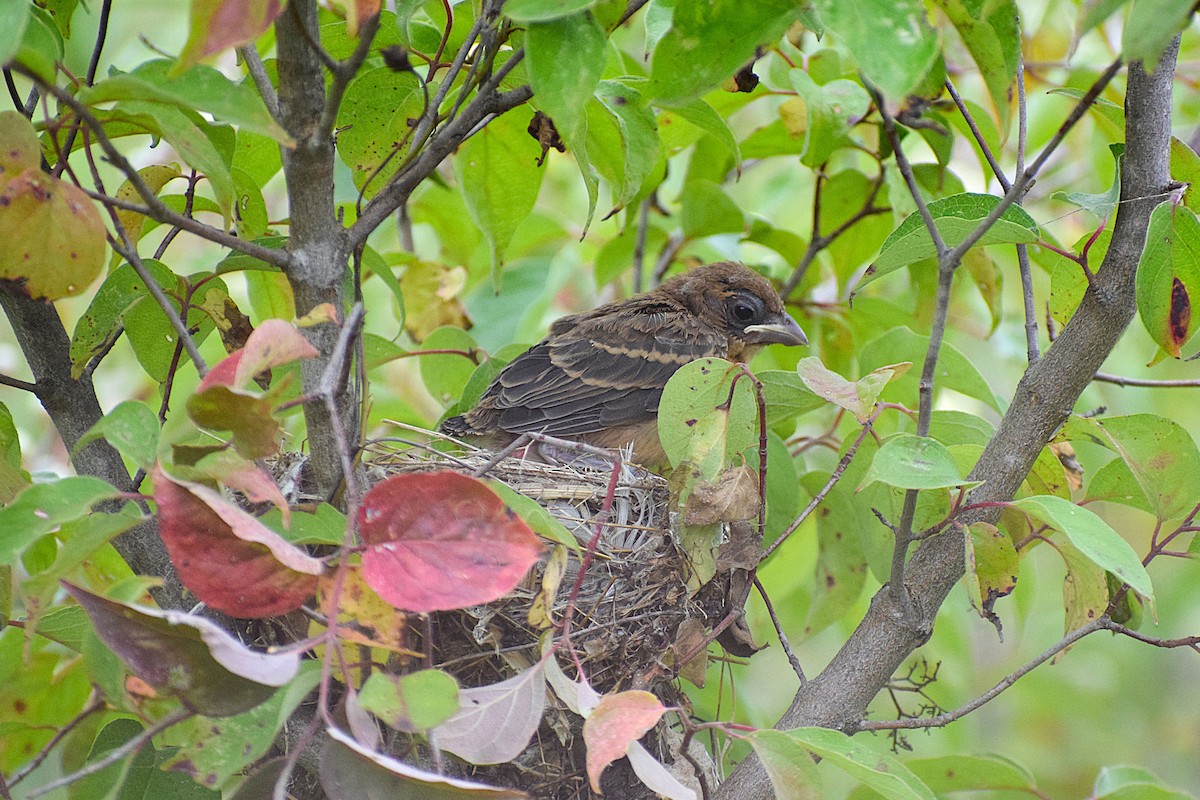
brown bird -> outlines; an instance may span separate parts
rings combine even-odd
[[[676,276],[651,291],[556,320],[546,338],[508,364],[497,376],[472,411],[444,420],[441,431],[456,437],[483,437],[487,445],[510,443],[519,433],[536,432],[615,449],[632,443],[635,462],[660,465],[666,461],[657,433],[656,415],[663,388],[677,369],[696,359],[710,356],[745,363],[767,344],[806,345],[808,340],[768,281],[741,264],[720,261]]]

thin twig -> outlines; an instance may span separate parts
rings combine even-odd
[[[106,39],[112,4],[112,0],[104,0],[100,12],[96,37],[85,78],[85,85],[89,87],[93,85],[99,62]],[[66,160],[70,155],[74,142],[79,130],[79,121],[70,128],[62,150],[62,160],[52,173],[57,177],[66,166]]]
[[[379,15],[375,14],[362,21],[359,30],[359,41],[354,51],[346,60],[337,62],[331,67],[332,81],[327,91],[325,104],[321,118],[315,130],[325,135],[333,130],[345,92],[350,82],[356,75],[369,54],[371,45],[379,28]]]
[[[99,772],[130,755],[138,752],[155,736],[173,726],[194,716],[197,712],[184,708],[180,708],[148,728],[118,747],[110,751],[102,758],[92,762],[73,773],[60,777],[32,790],[26,795],[30,800]]]
[[[64,738],[81,723],[91,715],[106,708],[106,703],[94,694],[89,704],[64,726],[56,731],[52,738],[41,749],[33,758],[13,774],[7,785],[11,787],[16,785],[40,766],[58,744]]]
[[[253,44],[249,44],[236,49],[238,53],[246,64],[247,70],[264,104],[271,116],[277,123],[280,119],[280,112],[278,95],[272,83],[261,58]]]
[[[943,727],[978,709],[1002,693],[1019,679],[1086,636],[1105,628],[1106,617],[1101,617],[1073,631],[1047,650],[1003,679],[991,689],[954,711],[925,718],[914,718],[880,721],[862,720],[858,726],[858,730],[866,731],[906,729],[918,729]]]
[[[782,647],[795,673],[799,679],[801,685],[807,684],[807,680],[804,670],[785,633],[775,611],[772,603],[759,577],[755,574],[753,583],[763,601]]]
[[[1010,189],[986,217],[957,245],[946,256],[951,263],[957,263],[965,252],[974,246],[1011,205],[1019,200],[1033,180],[1073,127],[1084,115],[1122,66],[1122,60],[1118,58],[1112,62],[1077,103],[1051,139],[1031,164],[1019,174]]]
[[[1096,373],[1094,380],[1113,384],[1123,387],[1170,388],[1200,388],[1200,379],[1191,379],[1161,380],[1134,378],[1114,375],[1103,373]]]
[[[267,248],[178,214],[167,206],[148,185],[138,171],[112,143],[103,129],[103,125],[86,106],[60,87],[52,84],[43,84],[37,74],[15,64],[13,69],[33,80],[47,92],[72,110],[91,130],[108,161],[119,170],[146,204],[144,207],[122,201],[104,194],[85,190],[88,195],[109,206],[138,212],[167,225],[176,226],[199,237],[245,254],[282,269],[288,268],[292,260],[287,250]]]
[[[1027,360],[1030,365],[1040,360],[1040,348],[1038,340],[1038,324],[1031,269],[1027,244],[1017,244],[1016,250],[1021,281],[1027,352]],[[1018,41],[1017,55],[1018,59],[1016,76],[1018,93],[1018,141],[1016,157],[1016,173],[1024,173],[1027,144],[1027,115],[1026,92],[1023,47]]]
[[[40,392],[36,384],[8,376],[4,374],[0,374],[0,384],[25,391],[36,395]]]
[[[863,425],[858,436],[853,444],[849,447],[823,487],[812,499],[808,505],[780,536],[768,547],[764,551],[760,558],[760,563],[764,561],[778,549],[800,526],[825,498],[841,478],[867,435],[871,431],[872,422]]]
[[[632,261],[633,293],[641,293],[644,289],[644,272],[645,252],[649,221],[649,212],[652,198],[648,197],[639,204],[636,228],[636,235]]]

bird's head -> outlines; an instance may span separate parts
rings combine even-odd
[[[698,316],[727,333],[733,339],[755,348],[775,343],[787,345],[808,345],[808,340],[804,332],[787,312],[780,297],[767,280],[743,265],[732,262],[719,262],[692,270],[663,284],[662,289],[672,295]]]

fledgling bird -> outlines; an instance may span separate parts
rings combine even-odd
[[[806,345],[808,340],[768,281],[740,263],[718,262],[677,275],[651,291],[556,320],[546,338],[505,366],[472,410],[444,421],[440,430],[455,437],[481,437],[488,445],[501,445],[526,432],[535,432],[615,449],[632,443],[634,462],[651,465],[666,464],[665,456],[658,438],[656,416],[663,388],[677,369],[696,359],[710,356],[745,363],[767,344]]]

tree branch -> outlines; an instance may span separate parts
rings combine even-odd
[[[1126,166],[1114,236],[1103,265],[1069,324],[1043,357],[1028,368],[999,427],[971,474],[970,480],[987,480],[971,493],[970,503],[1011,500],[1047,440],[1070,411],[1122,334],[1135,313],[1134,274],[1144,244],[1150,214],[1170,182],[1168,166],[1172,80],[1179,39],[1162,57],[1155,73],[1147,75],[1139,63],[1130,67],[1126,103]],[[812,725],[855,731],[870,701],[900,665],[932,632],[936,612],[963,573],[963,535],[949,530],[922,543],[908,563],[909,604],[915,615],[896,605],[886,589],[876,594],[863,621],[826,668],[801,688],[776,727],[783,729]],[[770,781],[755,758],[748,758],[718,790],[718,799],[767,800],[773,796]],[[996,516],[995,508],[983,508],[963,520],[967,522]],[[1040,167],[1041,158],[1023,174]]]

